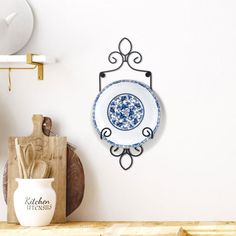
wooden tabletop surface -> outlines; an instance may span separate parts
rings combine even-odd
[[[125,236],[144,235],[160,235],[171,236],[175,235],[182,236],[200,236],[209,235],[213,236],[215,235],[219,236],[228,235],[236,235],[236,222],[227,222],[223,221],[217,222],[200,222],[194,221],[196,222],[68,222],[64,224],[53,224],[48,226],[42,227],[23,227],[19,225],[13,224],[8,224],[5,222],[0,222],[0,236],[50,236],[54,235],[57,236],[77,236],[81,235],[88,236],[98,236],[121,235]]]

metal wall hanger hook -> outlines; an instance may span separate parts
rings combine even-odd
[[[12,89],[11,76],[11,68],[8,68],[8,89],[10,93]]]

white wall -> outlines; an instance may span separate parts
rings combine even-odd
[[[30,51],[55,56],[60,62],[45,67],[45,81],[36,81],[34,72],[13,72],[13,90],[10,94],[7,89],[7,72],[0,72],[0,171],[2,175],[4,163],[7,159],[7,137],[13,135],[28,135],[31,131],[31,117],[33,113],[40,113],[52,117],[55,123],[54,129],[56,133],[67,136],[69,141],[77,145],[86,175],[86,190],[84,200],[80,207],[70,218],[81,220],[235,220],[236,216],[236,91],[236,2],[232,0],[181,0],[177,1],[171,0],[164,1],[150,0],[59,0],[29,0],[34,9],[36,24],[32,39],[22,52]],[[98,72],[111,67],[107,61],[108,54],[117,47],[119,40],[125,36],[132,40],[135,49],[143,54],[144,60],[141,67],[153,71],[154,88],[163,102],[165,113],[165,126],[161,137],[144,146],[145,150],[143,156],[135,161],[134,166],[126,173],[120,168],[116,159],[110,156],[108,148],[99,139],[93,128],[91,120],[91,108],[98,91]],[[0,193],[0,220],[6,219],[6,206]]]

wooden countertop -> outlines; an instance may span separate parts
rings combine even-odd
[[[64,224],[55,224],[43,227],[23,227],[19,225],[13,224],[8,224],[4,222],[0,222],[0,236],[53,236],[51,235],[60,236],[81,236],[79,235],[88,236],[107,236],[112,235],[116,236],[121,235],[125,236],[144,235],[150,235],[175,236],[173,235],[182,236],[200,236],[209,235],[213,236],[215,235],[219,236],[228,235],[236,235],[236,222],[200,222],[194,221],[196,222],[68,222]]]

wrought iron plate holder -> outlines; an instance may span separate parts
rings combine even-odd
[[[115,69],[103,71],[99,73],[99,92],[101,92],[102,88],[102,79],[106,77],[106,74],[117,71],[118,70],[126,63],[130,69],[139,72],[144,73],[145,75],[149,80],[149,85],[152,90],[152,75],[151,71],[143,70],[135,68],[131,63],[132,60],[132,63],[138,64],[142,62],[142,55],[137,51],[133,51],[133,46],[131,42],[128,38],[124,37],[119,43],[118,47],[118,51],[114,51],[110,53],[108,57],[108,61],[112,64],[118,64],[119,62],[118,57],[121,59],[119,64]],[[133,164],[133,158],[141,156],[144,150],[141,144],[140,146],[130,149],[132,148],[124,148],[113,146],[110,147],[110,152],[112,156],[119,158],[119,163],[122,168],[122,169],[127,170],[131,168]],[[100,139],[103,139],[108,137],[112,135],[112,131],[109,127],[105,127],[101,130],[100,135]],[[149,137],[149,138],[153,139],[154,135],[154,134],[153,130],[149,127],[145,127],[142,131],[142,135],[145,137]],[[122,162],[122,160],[125,155],[128,155],[130,159],[130,163],[128,166],[124,166]],[[125,52],[122,48],[122,44],[125,44],[124,43],[129,44],[129,50]],[[131,61],[131,56],[135,56],[134,57]]]

